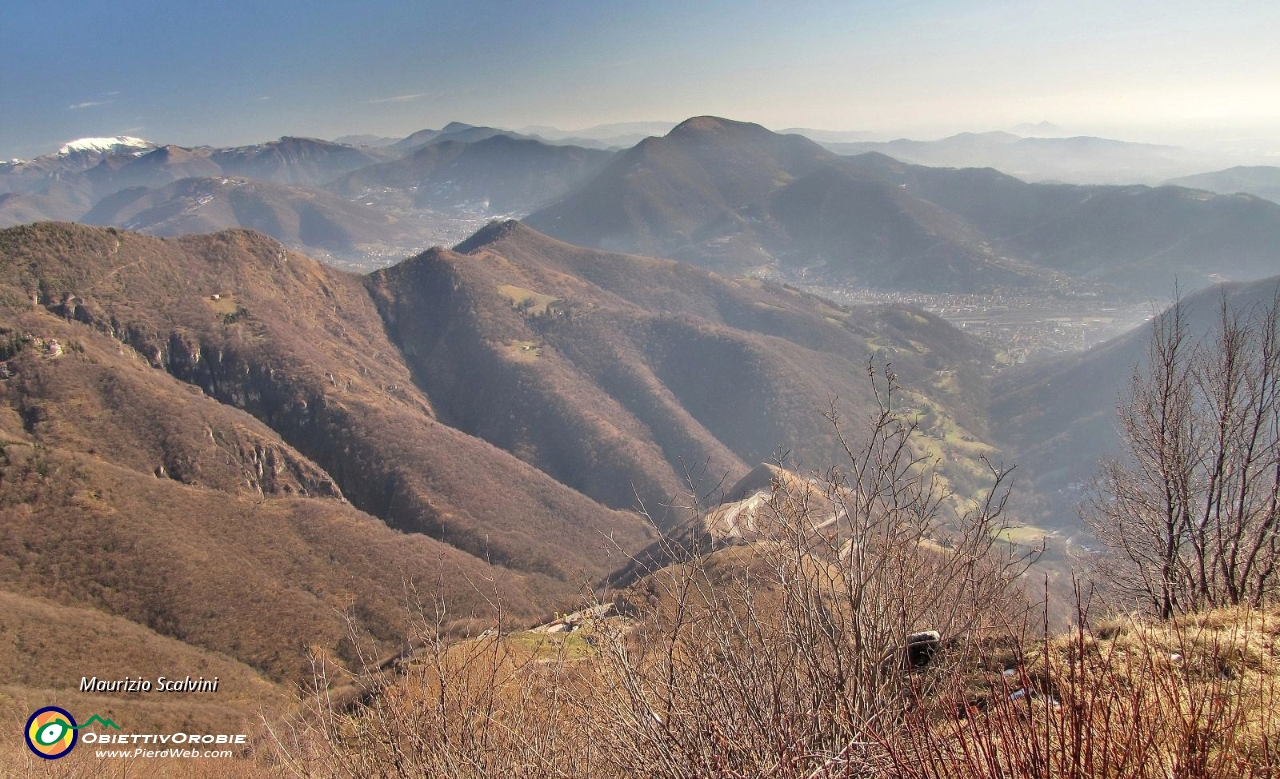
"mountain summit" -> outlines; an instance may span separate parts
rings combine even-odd
[[[705,116],[687,119],[661,138],[649,138],[617,156],[598,176],[564,200],[527,218],[530,226],[574,244],[641,253],[671,256],[697,239],[695,231],[728,210],[760,198],[777,188],[839,158],[803,137],[777,135],[758,125]]]
[[[687,119],[662,138],[650,138],[621,153],[580,189],[527,217],[528,225],[568,243],[610,250],[670,257],[735,275],[757,271],[798,273],[822,283],[894,290],[964,293],[1104,283],[1146,294],[1166,294],[1176,276],[1185,288],[1201,288],[1224,278],[1244,280],[1268,275],[1279,257],[1280,215],[1274,204],[1245,196],[1219,196],[1172,187],[1031,184],[990,169],[933,168],[904,163],[878,152],[844,158],[801,136],[777,134],[755,124],[704,116]],[[1027,141],[1005,133],[969,133],[945,140],[956,148],[1020,147]],[[1031,139],[1077,147],[1116,146],[1096,139]]]

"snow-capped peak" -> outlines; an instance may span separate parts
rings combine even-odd
[[[123,148],[146,149],[154,147],[152,142],[129,136],[82,138],[65,144],[57,150],[59,155],[67,155],[77,152],[100,152]]]

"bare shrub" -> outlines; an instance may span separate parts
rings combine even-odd
[[[266,759],[285,775],[313,777],[478,777],[487,776],[536,777],[566,775],[577,762],[576,740],[567,737],[575,730],[572,707],[560,696],[571,673],[563,643],[512,640],[500,611],[496,626],[471,640],[452,640],[446,636],[446,611],[443,603],[435,602],[414,628],[414,661],[398,671],[391,662],[376,664],[362,656],[360,674],[345,673],[342,665],[322,656],[314,657],[314,692],[304,696],[305,709],[286,722],[267,722]]]
[[[1118,410],[1124,457],[1105,462],[1082,512],[1095,534],[1112,551],[1103,576],[1162,618],[1208,608],[1239,605],[1258,606],[1275,598],[1277,586],[1276,570],[1280,557],[1280,370],[1280,297],[1243,311],[1232,308],[1224,294],[1214,332],[1201,340],[1193,339],[1181,299],[1154,321],[1146,370],[1135,369],[1130,391]]]
[[[1280,742],[1276,665],[1269,641],[1280,624],[1278,615],[1238,610],[1210,615],[1215,622],[1192,617],[1151,626],[1136,622],[1104,639],[1082,627],[1023,655],[1009,673],[991,679],[979,704],[957,688],[909,716],[903,728],[886,733],[883,743],[892,755],[893,774],[918,779],[961,777],[1058,777],[1086,779],[1190,777],[1244,779],[1275,776],[1278,755],[1274,745]]]
[[[627,773],[666,776],[837,776],[860,772],[875,764],[870,733],[885,722],[897,721],[912,704],[913,694],[971,658],[979,642],[1019,621],[1027,609],[1014,584],[1026,563],[998,541],[1009,471],[992,468],[989,488],[980,502],[961,514],[952,509],[954,497],[914,448],[915,423],[895,411],[896,377],[870,372],[878,408],[855,446],[834,407],[828,417],[845,449],[848,461],[813,480],[775,479],[770,495],[754,516],[750,542],[692,556],[651,574],[640,586],[639,622],[602,643],[598,664],[604,688],[617,694],[597,698],[588,722],[599,730],[592,735]],[[933,630],[941,639],[928,656],[909,663],[904,651],[912,634]]]
[[[895,410],[896,377],[870,372],[878,408],[854,439],[833,407],[828,417],[846,451],[847,461],[813,478],[780,478],[736,514],[737,535],[711,547],[670,545],[662,566],[615,595],[622,615],[596,620],[569,638],[546,643],[501,625],[491,634],[452,644],[441,638],[442,607],[420,625],[421,648],[403,675],[352,679],[359,687],[340,702],[333,697],[334,679],[318,677],[309,712],[292,730],[274,730],[281,766],[300,776],[850,776],[889,767],[890,753],[878,744],[878,734],[899,724],[950,675],[972,668],[983,643],[1020,627],[1028,609],[1016,582],[1028,561],[999,540],[1010,472],[992,466],[989,488],[976,502],[961,501],[938,476],[916,440],[916,423]],[[727,517],[689,502],[694,538],[724,536],[711,526]],[[907,653],[908,642],[920,633],[926,640]]]

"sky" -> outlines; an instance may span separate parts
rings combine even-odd
[[[513,128],[537,124],[573,129],[614,122],[681,119],[703,113],[759,122],[770,128],[804,127],[925,138],[1047,121],[1076,133],[1208,147],[1280,151],[1280,1],[1094,0],[852,0],[848,2],[677,0],[495,2],[488,0],[245,1],[127,0],[96,2],[11,2],[0,27],[0,159],[34,157],[78,137],[128,134],[163,143],[224,146],[261,142],[289,134],[325,138],[364,133],[397,137],[454,120]]]

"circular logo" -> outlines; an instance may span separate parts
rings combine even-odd
[[[57,759],[71,752],[78,739],[75,720],[70,713],[58,707],[49,706],[40,709],[33,713],[27,722],[25,733],[26,745],[37,755],[46,759]]]

